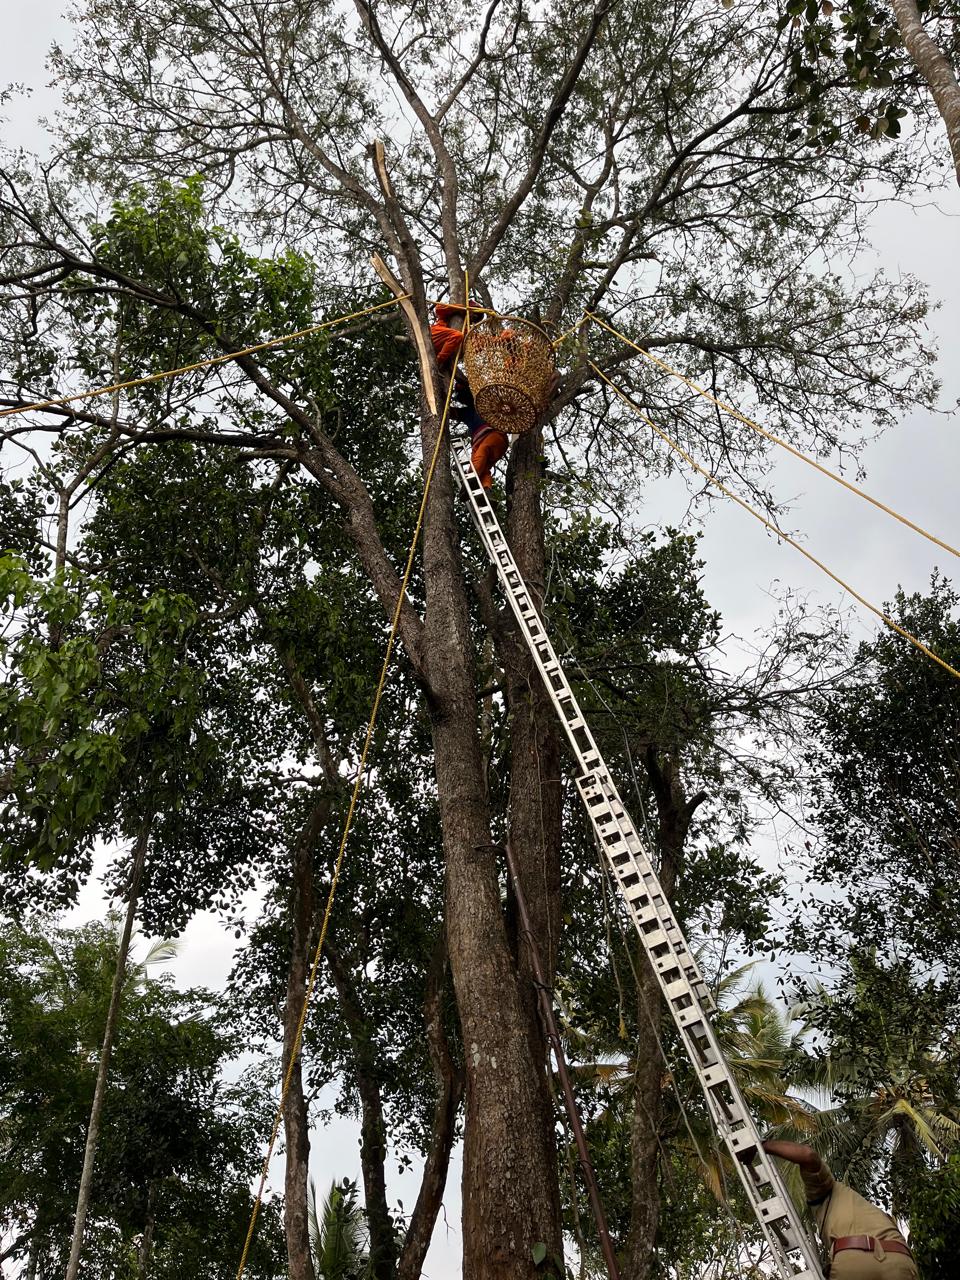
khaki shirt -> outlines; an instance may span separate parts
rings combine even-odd
[[[825,1245],[832,1250],[833,1242],[840,1238],[859,1235],[868,1235],[880,1240],[894,1240],[905,1244],[904,1238],[888,1215],[841,1182],[836,1181],[826,1164],[822,1163],[820,1169],[812,1173],[801,1170],[808,1201],[827,1197],[811,1208]]]

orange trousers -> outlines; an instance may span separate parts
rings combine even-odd
[[[483,487],[489,489],[492,485],[492,467],[505,456],[509,446],[508,436],[499,430],[490,428],[473,444],[471,456],[472,464],[477,473]]]

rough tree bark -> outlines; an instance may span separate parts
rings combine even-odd
[[[519,880],[527,905],[546,983],[552,986],[556,971],[561,921],[562,731],[539,672],[509,612],[503,612],[498,630],[500,655],[506,679],[506,698],[510,729],[509,837]],[[520,437],[512,451],[507,476],[507,536],[533,601],[542,614],[546,574],[542,492],[542,434],[539,428]],[[511,881],[507,876],[507,922],[511,948],[520,977],[530,1051],[535,1063],[546,1064],[547,1050],[529,949],[520,942],[518,916]],[[544,1067],[538,1074],[540,1121],[546,1133],[553,1134],[554,1100]],[[556,1212],[560,1212],[558,1186]]]
[[[659,1164],[664,1073],[667,1069],[659,1045],[662,1008],[659,985],[644,951],[638,946],[637,1041],[630,1157],[632,1194],[630,1228],[621,1262],[623,1280],[647,1280],[652,1273],[659,1218]],[[652,745],[646,751],[645,766],[657,806],[657,845],[660,859],[659,876],[667,900],[672,902],[685,842],[694,813],[707,797],[703,791],[687,799],[675,760]]]
[[[561,1249],[552,1127],[543,1123],[543,1060],[536,1061],[530,1049],[530,1018],[510,949],[501,908],[499,876],[493,849],[477,725],[477,702],[472,643],[463,574],[453,531],[452,478],[444,468],[428,514],[424,552],[429,594],[425,620],[424,653],[429,680],[436,771],[447,864],[446,909],[452,973],[463,1034],[466,1072],[463,1196],[464,1277],[504,1280],[535,1274],[530,1248],[541,1240],[552,1253]]]
[[[960,184],[960,87],[955,70],[936,42],[924,29],[916,0],[890,0],[907,50],[930,89],[938,110],[945,124],[958,184]]]

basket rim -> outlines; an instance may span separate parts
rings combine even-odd
[[[468,338],[471,331],[485,320],[492,317],[502,321],[508,321],[524,325],[540,334],[552,348],[552,340],[546,330],[535,322],[522,316],[499,313],[489,308],[479,308],[471,305],[470,311],[482,311],[482,319],[475,323],[471,321],[469,328],[464,330],[464,339]]]

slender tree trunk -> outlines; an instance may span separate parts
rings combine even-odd
[[[660,986],[642,948],[638,946],[638,1037],[631,1139],[631,1223],[622,1261],[623,1280],[647,1280],[653,1269],[655,1246],[660,1214],[659,1167],[664,1073],[667,1069],[659,1045],[662,1017]],[[667,900],[672,903],[687,834],[695,810],[707,797],[702,791],[687,801],[675,762],[652,746],[646,752],[646,767],[657,804],[657,842],[660,860],[659,878]]]
[[[26,1267],[24,1274],[24,1280],[36,1280],[37,1275],[40,1247],[40,1239],[37,1234],[31,1239],[28,1253]]]
[[[155,1212],[157,1185],[153,1180],[148,1188],[147,1210],[143,1233],[138,1251],[137,1280],[147,1280],[153,1248],[153,1242],[155,1230]]]
[[[639,956],[637,1006],[638,1026],[634,1083],[634,1101],[630,1140],[631,1208],[630,1227],[621,1262],[623,1280],[646,1280],[652,1270],[660,1207],[658,1175],[662,1110],[662,1086],[665,1067],[658,1041],[661,1013],[659,984],[641,948]]]
[[[128,905],[120,942],[103,1040],[88,1128],[70,1253],[65,1280],[77,1280],[86,1220],[90,1204],[95,1160],[99,1137],[109,1066],[119,1014],[127,960],[152,820],[152,815],[145,820],[135,845],[130,877]]]
[[[529,1018],[503,920],[497,864],[493,851],[478,732],[474,654],[462,567],[454,529],[452,479],[447,466],[438,467],[425,527],[424,558],[428,593],[423,645],[429,689],[436,773],[447,868],[446,905],[450,962],[463,1036],[466,1074],[463,1197],[464,1280],[518,1280],[536,1275],[531,1250],[539,1242],[559,1254],[561,1242],[553,1129],[542,1106],[544,1063],[531,1053]],[[424,444],[433,440],[428,424]]]
[[[289,1280],[315,1280],[310,1244],[308,1208],[309,1158],[310,1149],[308,1111],[303,1086],[301,1056],[298,1052],[292,1073],[283,1116],[285,1143],[284,1220]],[[303,1006],[310,956],[314,909],[313,886],[313,851],[330,809],[329,798],[321,797],[313,806],[309,817],[295,844],[292,861],[290,958],[283,1023],[283,1063],[289,1063]]]
[[[891,0],[891,5],[900,29],[905,47],[928,85],[937,108],[945,124],[957,179],[960,184],[960,84],[955,70],[936,42],[924,29],[915,0]]]
[[[370,1238],[370,1270],[373,1280],[395,1280],[397,1260],[397,1239],[386,1192],[385,1165],[387,1153],[386,1130],[379,1080],[379,1050],[373,1025],[362,1007],[356,985],[343,956],[328,936],[324,949],[350,1038],[361,1109],[361,1136],[360,1151],[366,1215]]]
[[[552,984],[556,971],[561,915],[561,866],[560,855],[562,804],[561,767],[563,731],[540,674],[511,616],[508,642],[503,645],[510,724],[510,843],[547,983]],[[512,551],[538,610],[542,613],[546,573],[542,501],[542,436],[539,428],[522,435],[513,450],[508,476],[508,533]],[[536,1029],[535,1049],[545,1055],[528,948],[519,946],[518,958],[531,993],[531,1026]],[[511,911],[512,932],[516,934],[516,913]]]
[[[428,975],[424,1004],[424,1010],[427,1038],[437,1083],[437,1095],[430,1143],[417,1200],[407,1230],[397,1270],[398,1280],[419,1280],[444,1195],[451,1151],[455,1137],[457,1116],[463,1096],[463,1074],[452,1060],[442,1018],[442,993],[447,970],[447,947],[444,933],[438,941]]]

